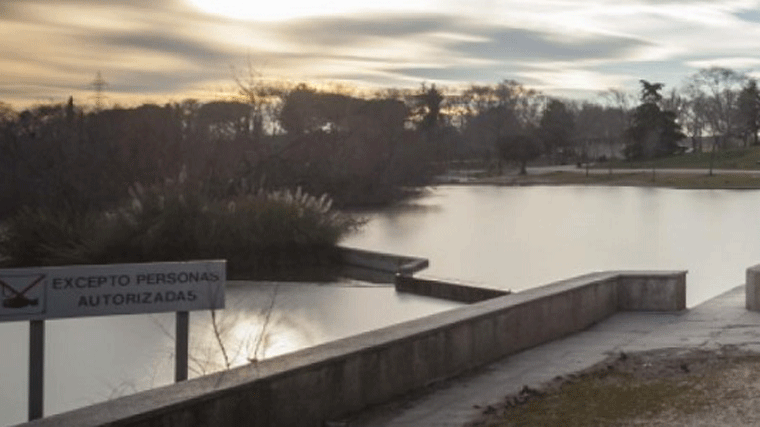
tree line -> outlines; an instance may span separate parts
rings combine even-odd
[[[40,105],[19,112],[0,102],[0,216],[10,215],[24,205],[64,209],[103,209],[121,199],[135,182],[150,186],[182,174],[199,189],[215,197],[255,190],[301,187],[313,194],[329,193],[341,207],[389,203],[404,194],[406,188],[423,185],[454,162],[476,162],[500,173],[510,162],[524,171],[528,162],[539,157],[552,164],[596,161],[623,155],[630,160],[670,155],[686,150],[715,150],[734,145],[758,144],[760,124],[760,97],[755,79],[726,68],[708,68],[691,75],[682,87],[665,91],[662,84],[643,80],[640,95],[611,90],[594,100],[581,102],[551,97],[511,80],[454,90],[425,84],[416,89],[385,89],[368,94],[344,87],[321,89],[305,84],[284,86],[257,79],[238,80],[238,93],[231,99],[208,102],[189,100],[161,105],[147,104],[131,108],[115,107],[104,109],[81,106],[70,98],[67,103]]]

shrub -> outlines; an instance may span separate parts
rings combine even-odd
[[[32,209],[28,207],[24,207],[5,223],[3,232],[0,236],[0,259],[6,258],[3,263],[12,266],[56,265],[60,253],[68,251],[81,244],[84,237],[94,224],[94,217],[90,214],[82,214],[70,209],[64,209],[56,211],[45,208]]]
[[[108,212],[59,214],[26,208],[7,222],[5,235],[0,240],[0,254],[9,258],[4,262],[11,266],[94,264],[211,259],[227,259],[229,277],[268,278],[312,266],[329,264],[333,248],[344,235],[360,225],[358,220],[331,209],[332,202],[326,195],[318,198],[300,191],[260,192],[212,201],[199,191],[180,184],[144,189],[139,184],[130,189],[130,198],[115,209]]]

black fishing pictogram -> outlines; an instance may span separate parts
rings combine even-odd
[[[31,283],[21,290],[19,291],[14,288],[0,278],[0,287],[10,292],[12,296],[4,298],[1,305],[6,308],[18,309],[30,306],[38,306],[38,298],[28,298],[25,294],[43,280],[46,276],[43,274]]]

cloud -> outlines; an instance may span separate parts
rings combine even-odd
[[[112,82],[107,89],[110,92],[127,94],[134,93],[160,94],[178,92],[198,87],[199,82],[207,81],[211,77],[208,72],[202,71],[184,71],[180,73],[170,73],[158,71],[124,70],[115,72],[109,77]]]
[[[33,5],[46,6],[54,5],[61,6],[73,6],[84,9],[90,8],[94,6],[100,7],[103,6],[115,6],[129,8],[133,9],[138,8],[142,8],[154,10],[180,10],[185,7],[183,0],[4,0],[4,5],[15,6]]]
[[[462,82],[473,83],[491,83],[503,80],[509,78],[511,73],[507,72],[508,68],[504,67],[477,67],[457,66],[439,67],[438,68],[426,67],[408,67],[392,68],[385,70],[389,76],[395,76],[397,83],[401,81],[428,81],[454,84]]]
[[[704,68],[717,67],[728,68],[738,70],[748,69],[760,66],[760,58],[754,57],[715,57],[717,58],[699,59],[685,62],[690,66],[699,69]]]
[[[338,78],[382,79],[403,85],[424,80],[446,82],[492,82],[521,75],[533,65],[549,61],[581,64],[590,61],[612,61],[629,59],[652,47],[651,43],[639,38],[616,36],[542,31],[475,22],[468,18],[437,14],[408,16],[340,17],[325,19],[289,22],[280,29],[283,39],[301,43],[305,52],[312,52],[309,69],[326,67],[337,58],[358,57],[362,51],[366,59],[362,65],[364,73],[350,72],[336,66],[334,76]]]
[[[734,14],[737,18],[746,22],[755,23],[760,23],[760,10],[754,9],[750,10],[743,10]]]
[[[379,39],[406,38],[461,25],[455,18],[446,15],[430,14],[397,15],[389,14],[369,17],[340,17],[305,19],[296,20],[277,25],[279,36],[289,41],[307,45],[328,46],[352,46]]]
[[[207,65],[230,63],[237,59],[237,53],[231,53],[221,46],[214,46],[202,40],[198,40],[194,37],[182,36],[175,34],[164,34],[155,32],[102,34],[94,38],[102,49],[136,49],[144,51],[150,51],[176,57],[180,57],[190,62],[199,62]],[[82,35],[78,37],[82,43],[91,42],[94,37]]]
[[[650,44],[638,39],[622,37],[590,37],[579,40],[570,39],[560,34],[554,34],[520,29],[504,28],[491,30],[483,35],[489,41],[479,42],[462,43],[455,49],[457,53],[496,60],[554,60],[563,61],[572,60],[605,59],[611,60],[627,58],[636,49]]]
[[[613,84],[636,90],[639,77],[675,85],[701,66],[712,64],[736,67],[760,67],[755,53],[760,50],[760,13],[754,0],[660,2],[652,0],[572,0],[554,1],[482,0],[438,2],[428,13],[417,7],[413,13],[383,9],[383,3],[373,5],[374,13],[337,15],[266,22],[257,22],[205,14],[185,0],[0,0],[0,97],[16,98],[28,89],[28,97],[38,98],[76,90],[84,91],[99,69],[111,84],[112,91],[122,93],[178,93],[232,79],[231,65],[244,69],[246,57],[264,75],[299,80],[316,79],[352,81],[359,84],[413,86],[422,81],[494,83],[508,77],[547,90],[583,90]]]
[[[366,45],[395,40],[420,41],[445,47],[454,47],[457,53],[494,58],[550,58],[555,59],[613,57],[622,55],[632,49],[649,43],[630,37],[587,34],[583,36],[561,32],[540,31],[474,22],[468,18],[439,14],[400,15],[374,16],[370,18],[339,17],[288,22],[277,30],[282,38],[306,46],[316,46],[331,49]]]

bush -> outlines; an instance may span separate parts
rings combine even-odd
[[[41,209],[35,210],[26,208],[7,222],[5,234],[0,240],[0,259],[4,254],[7,266],[25,266],[173,261],[201,259],[227,259],[229,277],[270,278],[312,266],[330,264],[332,249],[344,235],[357,227],[360,221],[331,209],[332,201],[326,196],[317,198],[301,191],[260,192],[219,200],[210,200],[197,191],[176,184],[146,190],[137,185],[130,189],[130,199],[113,211],[88,213],[53,213]]]
[[[28,207],[22,207],[18,213],[5,223],[3,232],[0,236],[0,259],[6,258],[2,264],[11,266],[58,265],[58,254],[70,250],[79,245],[89,229],[94,225],[94,219],[92,215],[78,213],[70,209],[64,209],[55,211],[45,208],[32,209]]]

